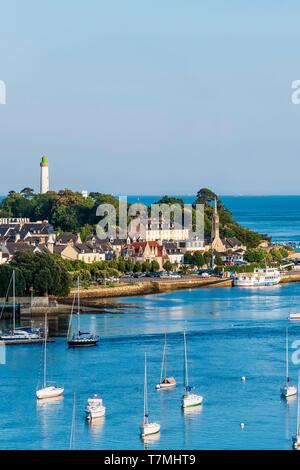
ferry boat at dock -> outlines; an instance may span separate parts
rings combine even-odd
[[[269,286],[276,285],[280,283],[281,279],[281,274],[278,268],[264,267],[266,268],[256,268],[253,273],[239,273],[234,276],[233,281],[233,285],[237,287],[248,287]]]

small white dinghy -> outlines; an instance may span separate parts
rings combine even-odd
[[[156,423],[151,423],[149,422],[148,401],[148,396],[147,375],[147,356],[145,352],[145,365],[144,386],[144,417],[143,421],[140,426],[140,429],[141,437],[144,438],[150,435],[156,434],[160,432],[160,424]]]
[[[47,324],[47,315],[45,315],[45,330],[44,337],[45,335],[44,342],[44,375],[43,388],[36,391],[36,395],[38,399],[47,399],[56,397],[61,396],[64,392],[64,388],[53,386],[47,386],[47,335],[48,331]]]
[[[297,394],[297,387],[293,385],[290,385],[289,380],[289,363],[288,334],[288,326],[286,329],[286,381],[285,385],[281,389],[281,395],[286,398],[288,398]]]
[[[105,416],[106,408],[103,404],[103,400],[97,395],[92,396],[94,397],[88,399],[87,404],[85,410],[87,419],[90,420],[97,418],[101,418]]]
[[[293,448],[296,450],[300,450],[300,397],[298,393],[297,415],[297,425],[296,436],[294,436],[292,440],[293,442]],[[300,374],[298,370],[298,388],[299,390],[300,384],[299,380]]]
[[[172,388],[176,385],[176,381],[174,377],[167,377],[167,364],[166,360],[167,356],[166,347],[166,335],[165,333],[164,346],[162,364],[161,370],[160,383],[156,385],[156,389],[159,390],[164,390]]]
[[[184,330],[184,361],[185,375],[184,394],[182,398],[182,406],[183,408],[187,408],[201,405],[203,402],[203,396],[194,393],[190,393],[192,392],[192,388],[189,384],[188,371],[187,354],[186,339],[186,334]]]

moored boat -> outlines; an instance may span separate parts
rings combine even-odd
[[[167,377],[167,358],[166,339],[166,335],[165,333],[164,346],[163,355],[161,371],[160,383],[156,385],[156,389],[159,390],[164,390],[172,388],[176,386],[176,381],[174,377],[173,376],[169,377]]]
[[[146,437],[150,435],[156,434],[160,432],[160,424],[158,423],[153,422],[149,422],[148,400],[148,395],[147,374],[147,356],[145,352],[145,361],[144,382],[144,418],[141,424],[140,425],[140,433],[142,438]]]
[[[290,385],[289,372],[289,363],[288,334],[288,328],[286,328],[286,377],[286,381],[285,385],[281,389],[281,395],[286,398],[288,398],[297,394],[297,387],[293,385]]]
[[[39,329],[27,328],[16,327],[16,282],[15,269],[13,271],[8,288],[7,297],[12,283],[13,308],[12,317],[13,322],[12,329],[7,332],[0,332],[0,340],[1,341],[8,345],[11,344],[18,344],[42,342],[43,340],[43,335]]]
[[[198,394],[192,393],[193,387],[192,388],[189,384],[188,369],[187,350],[186,339],[186,334],[184,330],[184,363],[185,375],[184,392],[181,403],[183,408],[187,408],[202,405],[203,401],[203,396]]]
[[[87,419],[90,420],[97,418],[101,418],[105,416],[106,408],[103,404],[103,400],[97,395],[92,396],[94,397],[88,399],[87,404],[85,410]]]
[[[41,389],[37,389],[36,392],[36,396],[39,400],[52,398],[61,396],[64,392],[64,388],[60,387],[52,386],[47,385],[47,330],[48,332],[47,323],[47,315],[45,315],[45,321],[44,344],[44,369],[43,386]]]
[[[71,333],[72,322],[73,310],[73,305],[72,308],[69,325],[68,334],[68,338],[67,342],[69,347],[83,347],[96,346],[99,341],[99,336],[91,333],[86,332],[82,332],[80,326],[80,279],[78,276],[77,287],[77,332]]]
[[[239,287],[248,287],[269,286],[276,285],[280,283],[281,279],[281,274],[278,268],[274,268],[266,267],[264,268],[258,268],[254,269],[253,273],[239,273],[234,276],[233,281],[234,286]]]

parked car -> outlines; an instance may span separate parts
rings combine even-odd
[[[177,278],[177,279],[182,277],[179,273],[173,272],[175,273],[170,273],[169,276],[171,278]]]

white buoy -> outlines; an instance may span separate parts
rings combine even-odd
[[[246,376],[242,376],[241,379],[241,381],[246,382]]]
[[[244,429],[245,425],[245,423],[241,422],[240,425],[241,429]]]

